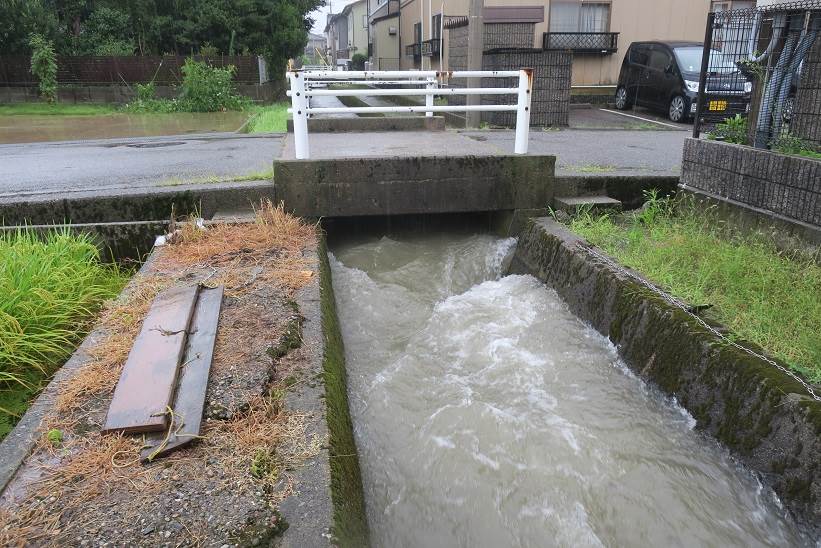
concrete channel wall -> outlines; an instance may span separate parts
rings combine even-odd
[[[333,217],[446,213],[524,209],[544,207],[552,203],[555,156],[447,156],[449,157],[369,158],[322,160],[279,160],[274,163],[274,181],[277,199],[283,201],[287,210],[304,217]]]
[[[802,385],[763,360],[724,343],[691,316],[668,302],[632,277],[592,256],[588,244],[551,219],[534,219],[522,234],[510,272],[532,274],[554,288],[575,314],[606,336],[618,347],[620,355],[635,373],[671,395],[697,420],[697,427],[718,439],[771,486],[799,521],[816,529],[821,522],[821,402],[813,399]]]

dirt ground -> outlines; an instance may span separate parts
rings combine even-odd
[[[270,545],[287,526],[277,510],[284,498],[299,493],[296,470],[328,444],[310,425],[316,417],[287,409],[283,402],[290,388],[310,379],[304,374],[309,350],[301,339],[301,313],[294,297],[297,292],[318,282],[316,230],[267,203],[258,210],[256,223],[243,225],[213,225],[204,230],[190,224],[181,226],[171,244],[158,249],[119,299],[105,308],[89,359],[77,373],[58,387],[57,397],[41,426],[42,438],[0,498],[0,546],[196,546]],[[202,438],[180,451],[145,465],[139,463],[140,436],[100,435],[110,398],[129,350],[154,297],[165,288],[180,284],[224,285],[225,292],[208,388]]]

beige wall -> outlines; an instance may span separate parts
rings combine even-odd
[[[355,53],[367,55],[368,45],[367,29],[363,24],[363,19],[367,13],[367,9],[366,0],[361,0],[350,6],[350,12],[348,15],[348,45],[351,49],[351,57]]]
[[[574,56],[572,85],[614,85],[617,81],[624,55],[631,42],[646,40],[682,40],[703,41],[707,16],[712,0],[611,0],[610,32],[620,32],[618,51],[611,55],[579,54]],[[413,59],[405,56],[405,46],[413,42],[413,25],[420,20],[420,1],[424,10],[425,22],[425,40],[430,36],[430,17],[427,0],[404,0],[401,8],[402,70],[420,68],[413,63]],[[549,23],[549,0],[485,0],[485,6],[522,6],[545,5],[545,21],[535,27],[534,47],[541,47],[543,33],[547,31]],[[467,15],[469,7],[469,0],[445,0],[445,14],[450,16]],[[430,0],[434,15],[441,10],[442,0]],[[431,60],[430,68],[438,69],[438,58]],[[447,44],[447,29],[444,37]],[[428,57],[424,68],[428,68]]]
[[[610,31],[620,33],[619,38],[618,51],[610,55],[575,55],[573,66],[573,85],[607,85],[617,83],[620,69],[624,56],[630,44],[635,41],[652,40],[682,40],[703,41],[710,0],[612,0]]]
[[[394,70],[400,67],[392,64],[398,63],[399,51],[398,52],[399,42],[398,35],[390,36],[389,31],[390,27],[399,27],[399,20],[398,16],[378,21],[372,26],[374,49],[373,61],[375,64],[375,69],[388,70]],[[383,58],[380,65],[380,58]]]

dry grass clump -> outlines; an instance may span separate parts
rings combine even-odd
[[[145,497],[151,492],[155,492],[159,485],[153,477],[153,471],[137,465],[141,440],[114,435],[104,436],[93,434],[76,443],[71,450],[62,448],[61,452],[70,452],[70,456],[64,456],[56,466],[45,466],[41,467],[42,477],[31,485],[29,495],[14,507],[14,513],[4,508],[0,513],[0,546],[20,546],[36,544],[60,545],[70,531],[82,531],[94,520],[93,512],[84,511],[98,498],[114,491],[126,489]]]
[[[233,260],[240,256],[253,254],[262,251],[276,251],[277,256],[300,256],[303,249],[313,248],[316,240],[316,227],[304,223],[301,219],[285,212],[283,204],[274,206],[270,200],[263,200],[255,211],[256,216],[253,224],[216,224],[202,229],[194,223],[188,223],[180,229],[179,236],[163,255],[163,262],[175,263],[183,266],[207,263],[213,267]]]
[[[305,460],[318,455],[321,448],[327,441],[315,435],[309,435],[306,428],[307,415],[287,412],[276,401],[269,398],[259,397],[252,400],[249,413],[228,421],[212,421],[208,423],[203,448],[210,453],[217,449],[223,456],[221,463],[238,475],[244,475],[251,481],[256,481],[262,484],[268,504],[274,507],[293,492],[294,486],[289,472],[298,468]]]

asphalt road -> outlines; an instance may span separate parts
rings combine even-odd
[[[109,194],[119,189],[126,190],[159,185],[172,185],[187,182],[209,182],[215,179],[227,179],[270,171],[273,159],[279,156],[284,135],[249,135],[229,133],[212,134],[65,142],[0,145],[0,200],[30,197],[47,194],[69,195],[74,192],[103,191]]]
[[[240,177],[269,172],[273,158],[293,156],[292,137],[280,134],[248,135],[226,133],[216,134],[65,142],[0,145],[0,200],[5,201],[55,195],[61,197],[82,192],[125,193],[147,187],[226,181]],[[621,174],[678,175],[680,167],[683,144],[689,132],[675,129],[571,129],[556,131],[531,131],[530,138],[530,154],[552,154],[557,156],[557,174],[587,176]],[[311,134],[313,157],[340,158],[360,156],[409,156],[455,154],[511,154],[513,149],[514,132],[502,131],[395,132],[378,134]]]
[[[548,154],[557,155],[556,174],[569,176],[622,175],[680,175],[684,142],[689,134],[683,131],[621,130],[572,130],[530,132],[529,154]],[[478,131],[462,133],[467,137],[492,145],[503,151],[513,152],[514,135],[507,131]]]

